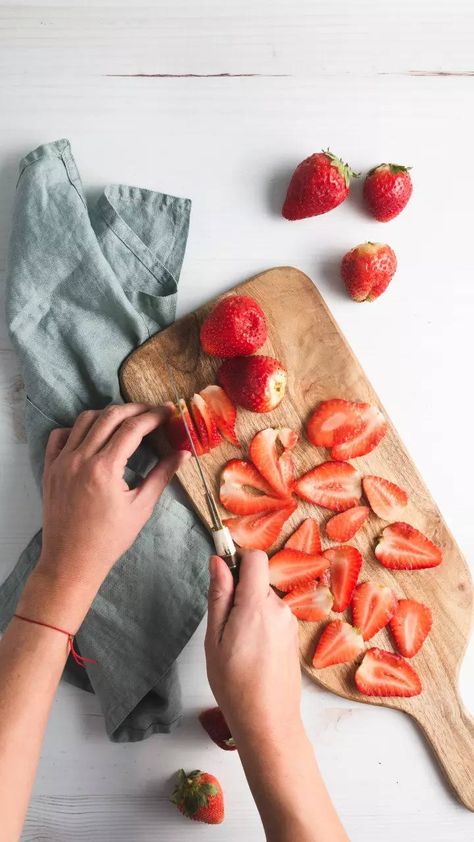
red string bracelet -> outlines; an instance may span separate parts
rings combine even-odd
[[[59,632],[67,636],[68,640],[68,654],[70,653],[76,663],[84,668],[86,663],[97,664],[96,660],[81,656],[76,650],[74,646],[74,635],[67,631],[53,625],[31,619],[16,613],[12,616],[29,623],[39,625]]]

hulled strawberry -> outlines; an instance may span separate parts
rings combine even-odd
[[[344,201],[348,195],[351,178],[357,176],[348,165],[327,150],[320,153],[314,153],[299,164],[293,174],[288,189],[282,212],[283,217],[289,220],[295,220],[322,214],[327,212],[336,207]]]
[[[355,247],[344,256],[341,266],[341,274],[349,294],[356,302],[372,301],[380,296],[388,286],[397,268],[397,260],[394,251],[386,244],[368,242]]]
[[[375,647],[368,650],[355,674],[355,683],[360,692],[369,696],[392,697],[409,697],[419,695],[422,689],[420,678],[411,665],[399,655]]]
[[[364,182],[364,198],[372,215],[379,221],[386,222],[397,216],[406,206],[412,194],[412,182],[409,172],[410,168],[402,165],[388,163],[383,163],[370,170]]]
[[[200,713],[198,718],[202,726],[212,740],[221,748],[228,751],[238,749],[225,719],[219,707],[214,707]]]
[[[358,657],[364,649],[364,641],[360,632],[348,623],[341,620],[337,620],[329,623],[325,628],[318,642],[313,658],[313,664],[316,669],[320,669],[337,664],[351,661]]]
[[[170,799],[182,814],[193,820],[210,824],[220,824],[224,819],[224,803],[222,787],[215,776],[198,770],[186,774],[182,768],[178,773],[178,782]]]
[[[208,354],[223,357],[233,357],[252,354],[263,345],[267,337],[266,321],[263,311],[254,299],[248,296],[238,295],[231,295],[220,300],[201,325],[200,338],[202,349]]]
[[[261,355],[254,356],[240,356],[225,360],[218,369],[217,376],[218,381],[232,401],[253,412],[264,413],[271,411],[282,401],[285,393],[287,381],[287,374],[286,370],[279,361],[272,357]]]

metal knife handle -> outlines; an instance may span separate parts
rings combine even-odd
[[[239,572],[239,559],[237,555],[236,548],[229,530],[227,527],[223,526],[221,529],[212,529],[212,534],[217,555],[218,555],[225,561],[232,573],[234,579],[234,583],[237,584]]]

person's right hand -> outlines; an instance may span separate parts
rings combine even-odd
[[[209,593],[208,622],[205,645],[209,683],[237,742],[240,737],[260,738],[263,732],[270,736],[286,733],[289,726],[300,722],[300,702],[301,680],[298,652],[297,621],[287,606],[274,592],[269,584],[268,560],[266,554],[260,551],[244,551],[241,558],[240,579],[234,593],[232,576],[224,561],[216,556],[210,558],[211,583]]]

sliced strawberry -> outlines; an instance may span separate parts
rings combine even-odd
[[[393,521],[399,520],[403,515],[404,509],[408,502],[408,496],[406,492],[398,486],[386,479],[376,476],[365,476],[362,481],[363,489],[371,508],[376,515],[384,520]]]
[[[296,508],[297,504],[293,502],[290,506],[274,511],[252,514],[231,518],[223,521],[230,531],[233,538],[238,545],[243,548],[266,550],[273,545],[278,538],[284,524]]]
[[[358,404],[341,399],[333,399],[322,402],[314,411],[308,420],[306,430],[309,441],[316,446],[330,448],[349,439],[353,438],[363,427],[364,423],[357,409]]]
[[[164,430],[167,438],[171,446],[177,450],[192,450],[186,431],[181,414],[177,406],[175,406],[173,415],[167,420],[164,426]],[[185,402],[182,398],[180,404],[195,448],[198,455],[202,455],[207,452],[207,448],[203,448]]]
[[[214,707],[200,713],[198,718],[202,726],[209,736],[218,746],[224,750],[236,750],[237,746],[223,715],[219,707]]]
[[[289,449],[285,449],[282,454],[278,458],[278,467],[283,484],[288,489],[288,493],[290,493],[293,487],[295,475],[294,464],[293,457]]]
[[[291,499],[284,500],[274,496],[273,491],[252,463],[242,460],[230,460],[222,470],[219,495],[222,505],[230,512],[237,515],[243,515],[279,509],[291,503]]]
[[[363,638],[360,632],[348,623],[341,620],[337,620],[329,623],[325,628],[318,642],[313,658],[313,666],[317,669],[321,669],[329,666],[354,660],[364,650],[364,643]]]
[[[293,449],[296,445],[299,439],[298,432],[294,431],[289,428],[279,428],[279,439],[282,445],[286,449]]]
[[[342,546],[326,549],[323,554],[330,561],[330,585],[334,598],[333,610],[337,612],[341,612],[345,610],[350,603],[357,581],[362,564],[362,557],[359,551],[355,547],[349,546]]]
[[[417,654],[424,642],[432,627],[432,613],[428,606],[411,599],[402,599],[398,603],[395,613],[390,622],[390,629],[399,652],[404,656],[410,658]]]
[[[296,480],[294,484],[294,492],[303,499],[334,511],[342,511],[357,505],[360,501],[361,491],[360,475],[356,468],[347,463],[334,462],[328,461],[317,466]]]
[[[328,587],[322,586],[315,582],[311,582],[292,590],[283,597],[283,601],[288,605],[293,613],[297,618],[311,622],[315,622],[324,619],[328,618],[333,602],[333,597]]]
[[[282,468],[281,457],[278,448],[279,443],[281,446],[280,429],[268,428],[257,433],[250,444],[249,453],[251,459],[262,475],[271,486],[275,494],[285,497],[290,493],[293,475],[291,454],[286,449],[282,454],[285,458]],[[284,438],[288,438],[285,431]]]
[[[397,598],[391,589],[387,586],[382,586],[370,581],[366,581],[359,584],[355,589],[352,600],[352,617],[354,626],[360,630],[365,640],[370,639],[390,621],[397,609]]]
[[[320,585],[330,588],[330,568],[328,568],[320,575],[319,580]]]
[[[442,561],[442,551],[422,533],[410,525],[402,522],[397,522],[388,526],[383,530],[382,537],[375,548],[375,555],[384,567],[391,569],[404,569],[411,570],[437,567]]]
[[[355,682],[359,691],[367,696],[408,697],[419,695],[422,689],[420,678],[411,665],[399,655],[375,647],[368,650],[355,674]]]
[[[340,543],[348,541],[353,537],[363,524],[369,515],[369,509],[365,506],[357,506],[331,517],[326,524],[326,534],[332,540]]]
[[[387,423],[382,413],[377,407],[366,404],[356,404],[357,410],[363,423],[362,428],[351,438],[340,443],[336,443],[331,450],[331,458],[342,461],[367,454],[377,446],[385,434],[387,429]]]
[[[234,445],[239,446],[240,442],[235,431],[235,427],[237,412],[236,407],[221,387],[217,385],[209,385],[199,393],[209,407],[212,411],[218,429],[224,438]]]
[[[202,444],[205,449],[212,449],[222,443],[222,437],[218,430],[215,416],[212,410],[208,406],[200,394],[194,394],[190,402],[192,416]]]
[[[329,566],[329,560],[321,554],[310,554],[297,550],[284,547],[270,558],[269,562],[270,578],[270,583],[282,591],[288,591],[314,580],[320,576]]]
[[[312,518],[306,518],[285,543],[285,548],[299,550],[308,553],[313,554],[321,552],[321,540],[318,522]]]

